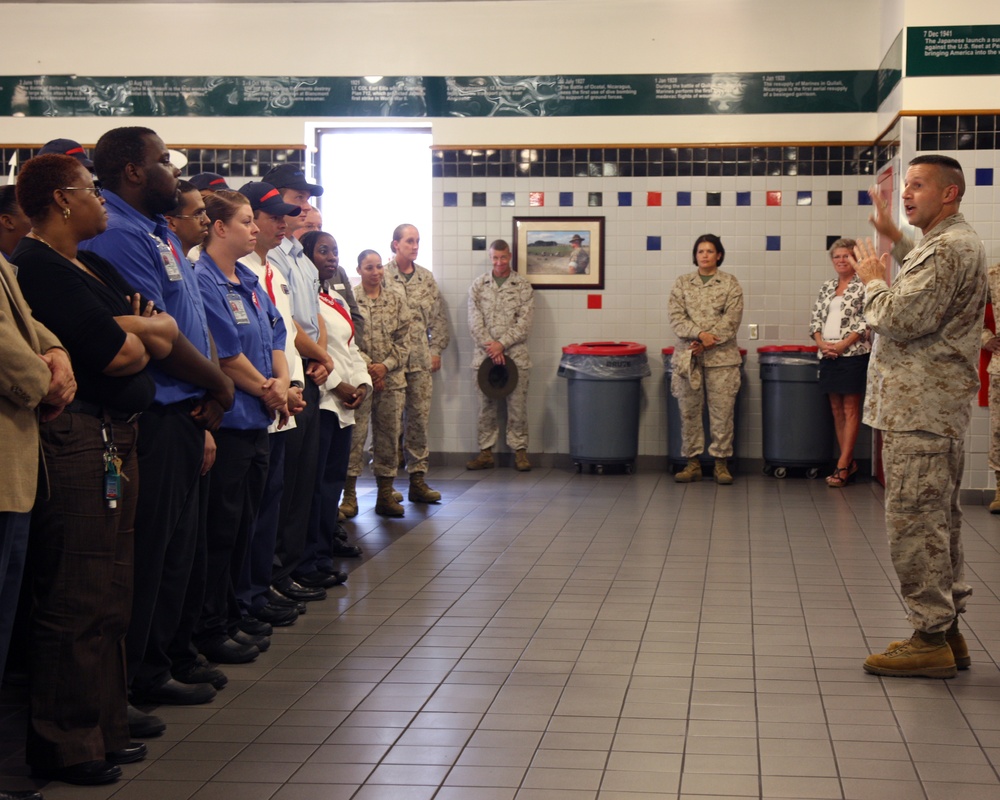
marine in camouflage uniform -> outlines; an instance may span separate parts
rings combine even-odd
[[[405,368],[405,394],[403,443],[408,473],[427,473],[429,460],[428,427],[432,395],[432,358],[439,358],[450,342],[450,334],[438,287],[432,273],[428,270],[415,264],[413,273],[408,276],[400,272],[395,257],[385,265],[384,284],[389,289],[402,294],[405,298],[413,318],[409,334],[409,353]]]
[[[885,476],[885,520],[891,556],[914,633],[909,641],[892,643],[885,653],[870,655],[864,670],[882,675],[952,677],[963,659],[968,666],[968,651],[956,623],[972,590],[965,580],[961,535],[962,515],[959,498],[964,459],[964,439],[971,415],[970,402],[979,385],[977,365],[987,286],[985,251],[978,235],[957,211],[964,185],[960,167],[955,171],[920,156],[908,169],[902,195],[910,220],[925,232],[918,247],[897,232],[892,256],[903,266],[891,286],[870,266],[879,262],[862,245],[858,273],[866,285],[865,318],[877,336],[872,350],[863,422],[883,432],[883,464]],[[885,204],[873,196],[879,207],[879,221],[887,213]]]
[[[990,441],[988,455],[988,463],[996,478],[996,494],[989,507],[990,513],[1000,513],[1000,356],[995,355],[1000,351],[1000,336],[984,326],[981,335],[981,347],[990,351],[992,355],[987,368],[989,379]],[[988,268],[989,295],[993,305],[994,319],[1000,329],[1000,262]]]
[[[528,444],[527,396],[531,363],[527,340],[532,326],[534,297],[530,283],[518,273],[510,272],[508,276],[501,280],[488,273],[477,278],[470,287],[468,301],[469,326],[475,346],[471,365],[476,371],[488,357],[487,346],[494,341],[503,345],[503,358],[515,362],[518,372],[518,384],[506,399],[507,416],[506,442],[513,451],[527,450]],[[491,449],[498,439],[499,431],[497,415],[499,401],[488,397],[479,390],[480,406],[477,430],[478,444],[481,450]],[[501,248],[500,252],[509,253],[509,248]]]

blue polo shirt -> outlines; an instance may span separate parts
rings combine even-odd
[[[289,285],[292,313],[294,319],[314,341],[319,341],[319,303],[318,299],[319,287],[318,273],[313,263],[305,254],[299,241],[293,237],[286,237],[268,253],[268,261],[280,270]]]
[[[258,277],[241,263],[236,265],[237,284],[231,283],[207,252],[203,252],[195,268],[195,273],[202,296],[209,327],[214,338],[219,358],[224,359],[244,354],[265,378],[273,377],[273,350],[285,350],[286,330],[281,315],[263,289],[258,286]],[[225,414],[221,425],[225,428],[243,430],[267,429],[273,418],[260,400],[237,387],[233,407]]]
[[[104,190],[109,220],[107,231],[81,244],[81,248],[101,255],[115,266],[133,288],[175,319],[181,332],[207,358],[211,357],[209,331],[201,297],[179,240],[169,229],[164,216],[149,218],[134,209],[112,191]],[[155,402],[164,405],[201,397],[206,393],[204,388],[169,375],[152,362],[148,368],[156,384]]]

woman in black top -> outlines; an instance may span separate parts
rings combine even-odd
[[[131,607],[133,550],[132,535],[138,480],[135,455],[136,417],[154,400],[154,384],[144,369],[150,359],[168,356],[178,335],[175,321],[135,295],[113,266],[98,256],[76,249],[79,243],[102,232],[108,223],[103,200],[89,173],[75,158],[46,154],[25,162],[17,184],[18,202],[32,222],[32,229],[13,252],[19,284],[35,315],[58,336],[71,356],[78,383],[76,398],[57,419],[41,424],[41,439],[48,479],[33,508],[26,577],[31,599],[30,649],[31,696],[26,758],[36,775],[78,784],[108,783],[122,775],[119,765],[145,757],[145,744],[129,742],[123,643]]]

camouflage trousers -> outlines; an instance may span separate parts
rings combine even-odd
[[[405,405],[403,411],[402,431],[403,435],[403,447],[408,473],[420,472],[427,473],[429,461],[428,428],[433,388],[432,373],[428,371],[406,372]]]
[[[519,369],[517,386],[504,400],[488,398],[480,389],[479,396],[480,401],[477,432],[479,449],[491,448],[496,444],[499,434],[498,409],[501,402],[506,402],[506,442],[510,449],[514,451],[528,448],[527,396],[530,368]]]
[[[730,458],[733,454],[734,420],[735,401],[740,388],[741,380],[739,365],[714,367],[702,367],[702,386],[694,390],[688,381],[674,375],[671,384],[671,392],[677,398],[681,417],[682,453],[683,458],[696,458],[704,452],[703,408],[707,401],[711,435],[711,442],[708,453],[715,458]]]
[[[958,613],[963,612],[972,588],[964,581],[964,562],[961,538],[962,515],[959,496],[964,459],[964,440],[944,437],[921,431],[901,432],[884,431],[883,460],[885,479],[885,519],[891,557],[900,582],[901,593],[908,607],[908,618],[915,630],[934,633],[947,630]]]
[[[1000,471],[1000,374],[990,374],[989,379],[989,402],[990,424],[990,440],[988,452],[988,463],[990,468],[994,473]]]
[[[355,422],[347,474],[356,477],[362,474],[364,450],[370,423],[371,429],[374,455],[372,465],[372,472],[376,477],[396,476],[398,469],[398,442],[404,391],[402,387],[395,389],[387,389],[380,392],[370,392],[355,413]]]

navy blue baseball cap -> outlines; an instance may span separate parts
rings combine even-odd
[[[187,179],[200,191],[209,190],[209,191],[230,190],[225,177],[213,172],[201,172]]]
[[[291,164],[283,164],[271,169],[264,177],[264,181],[279,189],[291,189],[309,192],[310,196],[320,197],[324,191],[322,186],[308,183],[305,178],[305,173],[301,167]]]
[[[36,155],[53,154],[61,154],[70,156],[75,158],[88,170],[93,170],[93,162],[89,157],[87,151],[78,142],[68,139],[56,139],[48,142],[41,147]]]
[[[239,190],[249,201],[254,212],[262,211],[267,214],[283,216],[298,216],[301,212],[301,208],[296,205],[286,203],[282,201],[279,189],[267,182],[251,182],[246,184]]]

